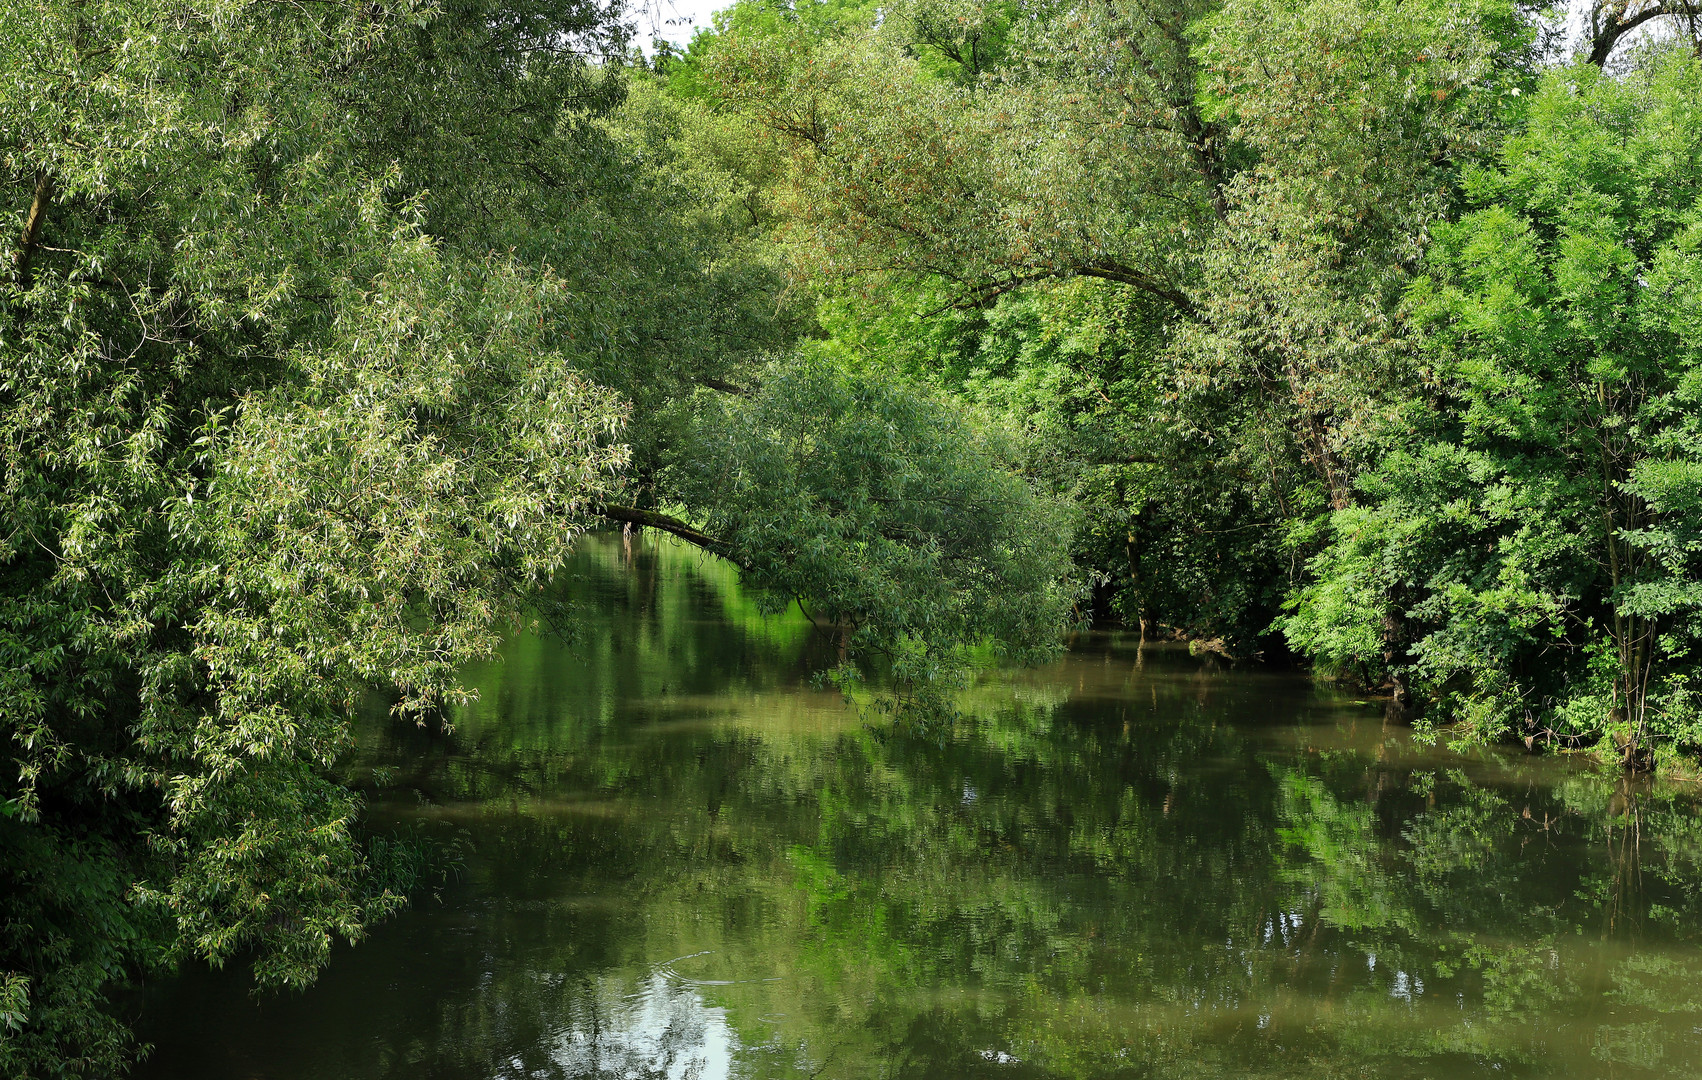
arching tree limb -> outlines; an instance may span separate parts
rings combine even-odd
[[[927,313],[930,317],[947,310],[965,310],[989,307],[1000,295],[1039,281],[1077,277],[1089,277],[1137,288],[1169,304],[1178,312],[1185,315],[1194,313],[1195,308],[1186,294],[1155,277],[1119,263],[1102,261],[1091,263],[1073,264],[1013,274],[1001,279],[972,287],[968,292]]]
[[[755,392],[753,388],[733,383],[717,378],[706,376],[699,376],[696,381],[703,386],[720,392],[742,397],[753,397]]]
[[[1697,0],[1595,0],[1591,7],[1588,23],[1589,47],[1588,62],[1599,67],[1603,66],[1618,44],[1627,34],[1656,19],[1667,17],[1682,17],[1688,19],[1693,34],[1702,22],[1702,3]]]
[[[637,508],[607,505],[598,509],[601,516],[616,521],[650,527],[666,532],[720,557],[731,559],[729,545],[696,529],[685,522],[671,516]]]

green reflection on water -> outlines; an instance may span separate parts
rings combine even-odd
[[[571,641],[520,635],[505,650],[506,663],[470,673],[482,696],[447,736],[374,720],[353,771],[375,789],[374,827],[417,827],[471,852],[460,878],[336,962],[310,993],[254,1004],[235,974],[190,974],[151,990],[143,1027],[160,1048],[143,1075],[181,1077],[1574,1077],[1693,1076],[1702,1071],[1702,952],[1697,949],[1702,826],[1689,797],[1602,779],[1561,763],[1486,753],[1467,759],[1417,747],[1374,708],[1320,692],[1299,676],[1230,669],[1113,635],[1089,637],[1051,668],[994,676],[967,695],[957,723],[874,723],[808,679],[832,654],[799,613],[765,618],[726,569],[677,547],[600,538],[580,556],[574,588],[597,608]]]

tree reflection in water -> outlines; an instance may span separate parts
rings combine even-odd
[[[189,975],[153,993],[154,1077],[1247,1077],[1694,1076],[1702,1066],[1702,971],[1697,945],[1702,827],[1686,792],[1598,777],[1559,761],[1483,752],[1463,758],[1417,745],[1377,705],[1335,696],[1294,675],[1230,669],[1112,636],[1091,637],[1050,669],[989,675],[950,722],[913,723],[867,714],[808,684],[808,673],[833,650],[801,619],[764,619],[723,568],[672,547],[610,542],[584,556],[578,588],[604,605],[571,645],[526,635],[511,642],[504,667],[471,673],[482,697],[446,735],[372,721],[353,769],[371,785],[373,828],[413,827],[470,849],[462,876],[334,965],[308,995],[252,1005],[221,975]]]

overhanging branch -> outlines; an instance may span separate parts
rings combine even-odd
[[[950,310],[967,310],[986,307],[1003,294],[1036,282],[1074,277],[1090,277],[1136,288],[1166,302],[1181,314],[1190,315],[1195,312],[1194,305],[1184,293],[1151,276],[1119,263],[1095,262],[1015,273],[1006,278],[974,287],[969,293],[927,313],[928,317]]]
[[[1689,19],[1693,34],[1702,18],[1702,4],[1695,0],[1661,0],[1639,3],[1629,0],[1598,0],[1591,12],[1590,23],[1590,51],[1587,62],[1602,68],[1617,45],[1627,35],[1644,24],[1663,17],[1683,17]]]
[[[675,536],[713,554],[733,561],[728,544],[704,533],[681,520],[667,515],[637,508],[606,505],[599,508],[600,515],[611,520],[654,528]]]
[[[696,381],[703,386],[716,391],[746,398],[754,396],[753,388],[736,384],[717,378],[706,376],[699,376]]]

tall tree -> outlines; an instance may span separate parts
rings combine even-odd
[[[1583,66],[1550,76],[1533,102],[1528,130],[1508,143],[1498,168],[1474,173],[1469,186],[1477,209],[1438,232],[1429,275],[1413,284],[1408,303],[1429,330],[1423,392],[1386,428],[1383,459],[1361,480],[1361,505],[1334,515],[1331,546],[1321,554],[1286,626],[1299,646],[1327,661],[1403,672],[1441,696],[1443,718],[1465,720],[1467,733],[1575,745],[1602,742],[1630,765],[1649,765],[1652,751],[1699,745],[1696,685],[1699,585],[1694,426],[1702,360],[1696,350],[1698,203],[1702,180],[1696,165],[1702,62],[1668,51],[1622,82]],[[1388,650],[1378,620],[1409,622],[1401,649]]]
[[[737,24],[696,50],[722,105],[772,132],[790,155],[776,186],[777,235],[792,251],[795,279],[832,297],[898,297],[916,314],[965,318],[956,368],[974,368],[984,335],[975,320],[1016,292],[1031,294],[1018,307],[1071,293],[1059,283],[1100,282],[1146,313],[1119,352],[1126,362],[1097,389],[1109,411],[1094,426],[1118,433],[1087,458],[1118,473],[1070,488],[1086,505],[1098,539],[1079,553],[1116,587],[1116,605],[1249,650],[1276,609],[1273,602],[1315,543],[1320,515],[1350,502],[1371,421],[1400,398],[1413,376],[1410,344],[1397,307],[1431,230],[1458,206],[1460,168],[1489,154],[1507,129],[1506,101],[1532,84],[1539,57],[1534,12],[1516,3],[1357,4],[1312,0],[1302,3],[1143,3],[1037,6],[1014,24],[999,62],[972,81],[935,68],[903,18],[867,34],[823,38]]]
[[[628,110],[614,13],[570,0],[253,4],[229,0],[32,0],[0,9],[0,189],[15,227],[0,294],[0,722],[17,768],[1,785],[0,1072],[22,1077],[119,1071],[129,1039],[101,1002],[125,974],[187,958],[251,957],[262,985],[308,982],[337,938],[353,939],[402,901],[395,849],[361,843],[357,799],[335,779],[355,704],[374,687],[421,720],[466,697],[456,673],[467,660],[491,655],[505,622],[524,619],[581,532],[626,509],[677,527],[721,504],[715,486],[667,485],[669,473],[717,438],[799,327],[771,267],[744,246],[725,174],[676,175],[662,111]],[[1002,632],[1017,652],[1052,641],[1067,603],[1045,503],[1008,475],[960,414],[907,393],[843,393],[796,403],[841,412],[807,418],[847,431],[872,399],[931,430],[895,436],[856,511],[807,486],[845,473],[802,471],[779,507],[748,497],[712,544],[750,567],[752,580],[832,609],[852,583],[792,572],[800,534],[819,565],[848,561],[874,533],[918,551],[913,570],[969,601],[943,620],[904,602],[912,581],[884,578],[885,592],[857,598],[868,629],[852,648],[914,651],[949,669],[970,637]],[[1028,617],[983,624],[972,617],[1026,601]],[[1032,538],[1008,543],[1001,514]],[[960,520],[941,500],[978,508]]]

